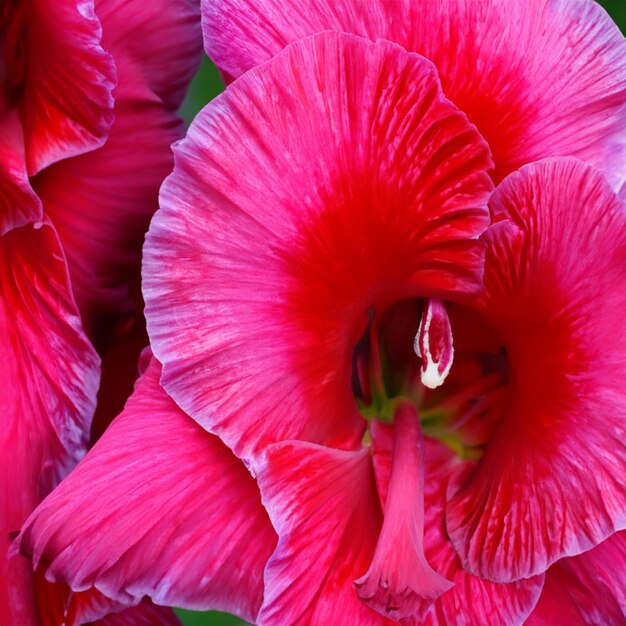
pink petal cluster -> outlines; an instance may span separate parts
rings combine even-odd
[[[106,364],[115,337],[124,335],[129,356],[137,349],[128,343],[127,329],[141,336],[139,277],[142,237],[157,206],[158,187],[172,166],[170,144],[182,136],[184,127],[176,112],[199,60],[201,45],[199,11],[191,0],[151,3],[111,0],[4,0],[0,5],[0,375],[2,379],[0,453],[0,623],[4,626],[68,626],[88,623],[138,625],[179,623],[171,610],[155,606],[150,599],[114,600],[92,586],[79,590],[46,581],[42,567],[34,572],[29,560],[13,554],[10,544],[36,506],[74,468],[89,446],[92,421],[96,407],[104,420],[112,418],[109,409],[97,400],[102,362]]]
[[[164,184],[144,247],[142,288],[151,350],[142,354],[142,374],[123,411],[67,478],[28,516],[12,549],[32,558],[37,575],[97,604],[157,605],[230,611],[260,626],[515,625],[622,625],[626,620],[626,223],[626,40],[594,0],[371,0],[203,0],[202,23],[205,48],[230,86],[199,114],[175,150],[175,168]],[[50,223],[58,226],[84,322],[93,334],[102,313],[123,310],[120,280],[136,260],[115,230],[128,214],[115,204],[102,208],[102,246],[74,235],[93,224],[58,198],[40,230],[59,241]],[[81,331],[70,293],[60,319],[75,332],[68,364],[64,344],[52,341],[53,363],[31,362],[8,374],[18,380],[34,370],[67,402],[55,427],[58,465],[38,453],[37,478],[51,473],[49,485],[23,508],[27,515],[75,461],[67,438],[83,436],[93,398],[80,395],[93,372],[77,369],[91,349]],[[171,113],[185,82],[180,67],[167,82],[162,58],[142,74],[137,57],[114,46],[130,42],[126,17],[110,47],[130,67],[129,100],[165,89],[158,111]],[[7,276],[16,276],[15,293],[49,312],[50,289],[63,280],[38,279],[10,264],[29,253],[15,227],[7,233]],[[27,155],[8,197],[60,198],[65,187],[54,185],[56,167],[98,155],[97,151],[51,166],[33,178]],[[38,323],[26,336],[29,354],[44,354]],[[73,199],[94,190],[81,168]],[[139,194],[143,171],[132,173],[128,188]],[[131,122],[120,128],[120,143],[138,130]],[[162,54],[185,47],[176,34]],[[27,405],[21,385],[10,407]],[[100,285],[88,279],[101,269],[109,280]],[[26,203],[11,219],[31,220]],[[98,136],[97,124],[86,125],[89,139]],[[107,265],[105,249],[121,264]]]

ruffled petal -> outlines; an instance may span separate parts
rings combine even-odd
[[[54,165],[35,178],[33,185],[43,203],[44,209],[56,226],[66,252],[75,296],[90,336],[97,340],[96,330],[102,327],[102,320],[113,314],[129,314],[134,308],[132,293],[138,290],[142,241],[151,217],[158,206],[158,189],[163,179],[172,168],[171,143],[182,135],[181,122],[141,87],[137,87],[137,99],[120,99],[116,106],[116,120],[106,145],[98,150]]]
[[[203,27],[207,52],[227,77],[235,77],[272,57],[290,42],[320,31],[330,30],[354,33],[375,40],[383,37],[432,60],[439,71],[445,94],[470,118],[491,146],[498,180],[525,163],[552,156],[576,156],[605,169],[615,187],[626,179],[626,40],[604,10],[594,0],[418,0],[411,1],[313,0],[301,3],[278,0],[202,0]]]
[[[424,501],[424,550],[429,563],[441,574],[453,582],[452,588],[441,595],[431,604],[421,623],[427,626],[444,626],[457,623],[462,615],[467,625],[497,624],[501,626],[516,626],[522,623],[535,607],[543,588],[543,575],[509,584],[498,584],[474,576],[463,570],[445,530],[445,498],[448,479],[462,463],[450,449],[429,437],[424,437],[424,472],[425,478]],[[375,420],[372,425],[373,458],[377,483],[383,506],[386,502],[391,468],[393,427]]]
[[[0,116],[0,182],[0,236],[14,228],[41,221],[43,217],[41,202],[31,188],[26,169],[22,130],[17,111],[12,111]]]
[[[583,625],[622,626],[626,619],[626,533],[619,532],[589,551],[575,557],[563,559],[550,568],[546,576],[546,586],[537,607],[527,622],[527,626],[550,626],[554,624]]]
[[[264,502],[279,536],[278,546],[269,561],[265,573],[266,592],[263,605],[257,621],[260,626],[283,626],[288,623],[297,626],[346,626],[356,624],[360,626],[381,626],[394,624],[360,602],[352,582],[367,570],[373,554],[381,524],[381,514],[368,450],[343,451],[297,442],[271,445],[266,462],[257,475]]]
[[[0,624],[36,624],[32,567],[25,559],[7,556],[10,540],[37,504],[75,464],[86,449],[98,385],[98,358],[83,332],[71,294],[65,263],[56,233],[50,225],[39,223],[35,227],[29,226],[14,229],[0,238],[0,378],[3,382],[0,404],[2,427],[0,431],[0,475],[3,481],[0,491]]]
[[[461,472],[450,485],[447,515],[447,528],[466,569],[489,579],[507,582],[542,572],[558,559],[588,550],[626,524],[626,393],[622,381],[626,374],[626,331],[626,211],[601,175],[587,165],[572,159],[555,159],[525,167],[502,183],[493,196],[491,207],[496,220],[511,220],[495,226],[487,236],[488,250],[485,272],[485,293],[478,308],[505,350],[508,364],[508,396],[501,416],[480,463]]]
[[[19,541],[21,551],[32,555],[35,563],[47,564],[46,579],[66,582],[77,592],[94,586],[108,597],[127,604],[149,595],[156,603],[194,609],[218,609],[236,613],[252,621],[261,603],[263,568],[276,543],[274,531],[262,507],[256,483],[245,468],[218,439],[206,433],[176,407],[159,385],[160,366],[154,360],[139,382],[123,413],[118,417],[73,473],[42,503],[25,524]]]
[[[72,592],[68,586],[62,583],[51,583],[44,578],[43,567],[35,571],[36,606],[39,617],[38,626],[82,626],[88,624],[94,626],[180,626],[180,623],[171,609],[154,605],[149,599],[133,600],[131,606],[108,598],[94,588],[77,593]],[[21,621],[18,626],[26,626]]]
[[[51,583],[44,579],[42,567],[34,572],[33,584],[36,600],[32,603],[40,619],[32,625],[43,626],[81,626],[104,616],[111,611],[119,608],[119,604],[93,589],[77,594],[73,593],[68,586],[60,583]]]
[[[154,0],[148,3],[134,2],[121,2],[117,0],[95,0],[96,12],[103,25],[103,45],[114,57],[120,77],[120,84],[132,78],[132,82],[145,84],[165,105],[168,110],[175,112],[180,107],[188,85],[200,64],[202,48],[202,37],[200,27],[200,13],[197,0]],[[117,103],[120,94],[116,93],[116,119],[118,118]]]
[[[101,619],[93,623],[93,626],[179,626],[181,623],[170,608],[157,606],[153,604],[148,600],[144,600],[138,606],[125,609],[119,612],[112,613]]]
[[[199,62],[201,43],[198,6],[188,0],[143,3],[102,0],[95,4],[104,29],[103,44],[114,57],[118,68],[119,82],[115,90],[115,120],[107,144],[99,150],[55,165],[36,178],[34,186],[61,237],[68,260],[75,295],[89,334],[97,343],[104,340],[95,336],[95,328],[103,328],[103,320],[113,314],[126,314],[136,308],[130,295],[139,291],[141,248],[150,220],[158,205],[158,190],[164,178],[172,169],[173,161],[170,145],[184,134],[182,122],[175,111]]]
[[[368,310],[383,310],[392,302],[411,295],[456,296],[475,290],[482,274],[483,249],[477,238],[489,219],[483,205],[492,188],[486,171],[491,161],[484,143],[460,112],[441,96],[434,67],[425,60],[386,42],[371,43],[353,36],[327,33],[296,43],[265,66],[251,71],[203,110],[176,149],[176,169],[161,190],[161,208],[153,220],[144,251],[144,293],[149,334],[155,353],[164,364],[163,383],[169,394],[199,423],[222,438],[240,456],[252,456],[271,441],[302,439],[342,448],[359,447],[364,423],[357,411],[351,389],[352,352],[368,324]]]
[[[20,10],[20,5],[27,6],[23,19],[23,53],[25,70],[22,94],[19,103],[25,139],[28,173],[32,176],[56,161],[92,150],[104,144],[113,120],[113,103],[112,92],[116,79],[113,59],[101,48],[101,28],[91,0],[73,0],[69,2],[57,2],[53,0],[33,0],[27,3],[16,2],[14,11]]]

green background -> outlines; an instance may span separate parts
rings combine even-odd
[[[202,62],[201,66],[191,85],[181,111],[188,123],[202,109],[204,105],[221,92],[224,88],[218,72],[213,64],[205,57]],[[225,613],[215,612],[197,612],[178,610],[176,611],[185,626],[240,626],[246,623],[241,620]],[[600,4],[606,8],[625,34],[626,32],[626,0],[601,0]]]

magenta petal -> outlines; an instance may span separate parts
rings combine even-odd
[[[383,524],[372,562],[366,574],[355,582],[358,594],[364,602],[385,616],[398,620],[422,620],[432,601],[450,589],[454,585],[433,569],[424,555],[424,444],[417,412],[413,405],[403,401],[395,410],[393,456],[389,488],[387,493]]]
[[[142,2],[97,2],[97,10],[104,29],[103,45],[114,56],[120,79],[115,90],[115,119],[107,143],[98,150],[56,164],[40,174],[33,184],[61,237],[67,257],[75,296],[88,332],[92,338],[103,317],[112,314],[127,313],[134,308],[130,293],[139,291],[141,247],[152,216],[158,205],[158,190],[164,178],[172,170],[173,160],[170,145],[184,134],[182,122],[175,112],[199,60],[201,42],[198,6],[188,0]]]
[[[153,0],[146,2],[96,0],[96,11],[103,27],[103,47],[113,55],[119,74],[120,88],[127,84],[144,84],[162,103],[170,112],[176,112],[182,103],[187,87],[200,63],[202,43],[198,2],[193,0]],[[120,96],[119,89],[115,92],[117,120],[117,102]]]
[[[626,620],[626,533],[622,531],[614,535],[594,548],[578,556],[563,559],[550,568],[546,576],[546,587],[539,603],[528,621],[528,626],[549,626],[559,623],[575,626],[582,625],[622,626]]]
[[[506,349],[510,375],[506,408],[477,468],[462,472],[450,483],[447,516],[447,529],[466,569],[488,579],[506,582],[544,572],[554,561],[586,551],[626,525],[626,390],[622,382],[626,375],[626,325],[626,211],[601,174],[574,159],[555,159],[527,166],[504,181],[493,195],[491,207],[496,220],[511,220],[514,228],[493,228],[486,236],[488,248],[485,270],[485,295],[477,306]]]
[[[148,599],[138,604],[134,599],[131,606],[111,600],[93,588],[83,592],[73,593],[66,584],[58,583],[51,583],[45,580],[41,567],[35,574],[36,606],[40,619],[36,622],[37,626],[73,626],[112,624],[122,626],[141,625],[150,626],[180,624],[170,610],[154,606]]]
[[[272,57],[287,44],[317,32],[329,30],[354,33],[375,40],[383,37],[432,60],[439,70],[445,94],[474,122],[491,147],[496,165],[497,180],[526,163],[550,156],[576,156],[605,169],[615,187],[626,178],[626,132],[623,120],[626,103],[626,41],[617,27],[595,0],[457,0],[450,2],[427,0],[400,1],[384,0],[309,0],[305,2],[286,2],[282,0],[202,0],[203,24],[207,52],[225,74],[235,77]]]
[[[33,0],[28,2],[24,19],[24,52],[25,73],[24,90],[19,104],[24,131],[28,171],[31,176],[58,160],[86,152],[103,144],[113,120],[113,101],[111,93],[116,81],[114,65],[110,56],[101,48],[101,26],[94,12],[93,0],[73,0],[66,2],[51,0]]]
[[[262,626],[282,626],[289,624],[304,626],[345,626],[357,624],[361,626],[384,626],[392,623],[360,602],[352,582],[366,570],[371,560],[380,526],[381,516],[368,451],[340,451],[310,444],[289,442],[269,447],[266,462],[258,476],[264,502],[279,536],[278,546],[268,563],[265,574],[266,589],[264,601],[257,623]]]
[[[153,604],[148,600],[144,600],[139,605],[125,609],[121,611],[112,613],[94,623],[90,626],[180,626],[181,624],[171,608],[157,606]]]
[[[54,229],[46,223],[14,229],[0,237],[0,378],[3,382],[0,397],[0,414],[3,418],[0,433],[0,607],[0,624],[29,624],[35,606],[32,568],[26,559],[7,556],[10,540],[37,504],[67,473],[84,453],[88,443],[90,422],[94,411],[98,381],[98,358],[83,332],[70,289],[64,258]]]
[[[121,98],[116,104],[116,120],[106,145],[93,152],[55,164],[35,178],[33,185],[44,205],[44,209],[56,226],[66,252],[74,293],[87,329],[92,338],[102,316],[113,313],[129,313],[133,307],[131,293],[138,290],[142,241],[158,202],[159,185],[172,167],[172,156],[169,145],[183,134],[180,121],[150,94],[138,87],[136,97]]]
[[[0,236],[14,228],[41,221],[43,217],[41,202],[31,187],[26,169],[22,127],[16,110],[0,116],[0,153],[2,157],[0,161]]]
[[[151,225],[144,250],[144,293],[149,334],[155,354],[164,364],[162,383],[177,403],[204,427],[221,437],[239,456],[254,457],[267,443],[297,438],[344,449],[358,448],[365,423],[355,407],[351,386],[352,353],[366,327],[369,309],[383,309],[392,302],[412,295],[455,296],[476,290],[482,277],[483,245],[477,238],[489,221],[483,204],[492,190],[486,171],[491,163],[486,146],[461,113],[442,97],[434,68],[426,60],[387,42],[372,43],[354,36],[327,33],[296,43],[267,64],[241,78],[199,114],[184,141],[176,146],[176,168],[161,190],[161,207]]]
[[[72,474],[37,509],[24,526],[20,541],[22,551],[47,564],[46,577],[52,581],[65,581],[77,592],[94,586],[109,597],[123,602],[149,595],[156,603],[195,609],[218,609],[233,612],[252,621],[261,603],[263,568],[276,543],[275,535],[261,503],[256,483],[246,469],[218,439],[206,433],[176,407],[158,384],[160,367],[155,360],[143,375],[125,409]]]

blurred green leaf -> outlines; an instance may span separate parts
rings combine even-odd
[[[237,617],[224,613],[215,611],[209,612],[194,612],[175,608],[175,612],[181,621],[186,626],[245,626],[247,623]]]
[[[199,69],[191,83],[185,99],[179,111],[188,124],[190,123],[195,116],[207,103],[224,90],[224,84],[215,65],[203,54],[202,62]]]

